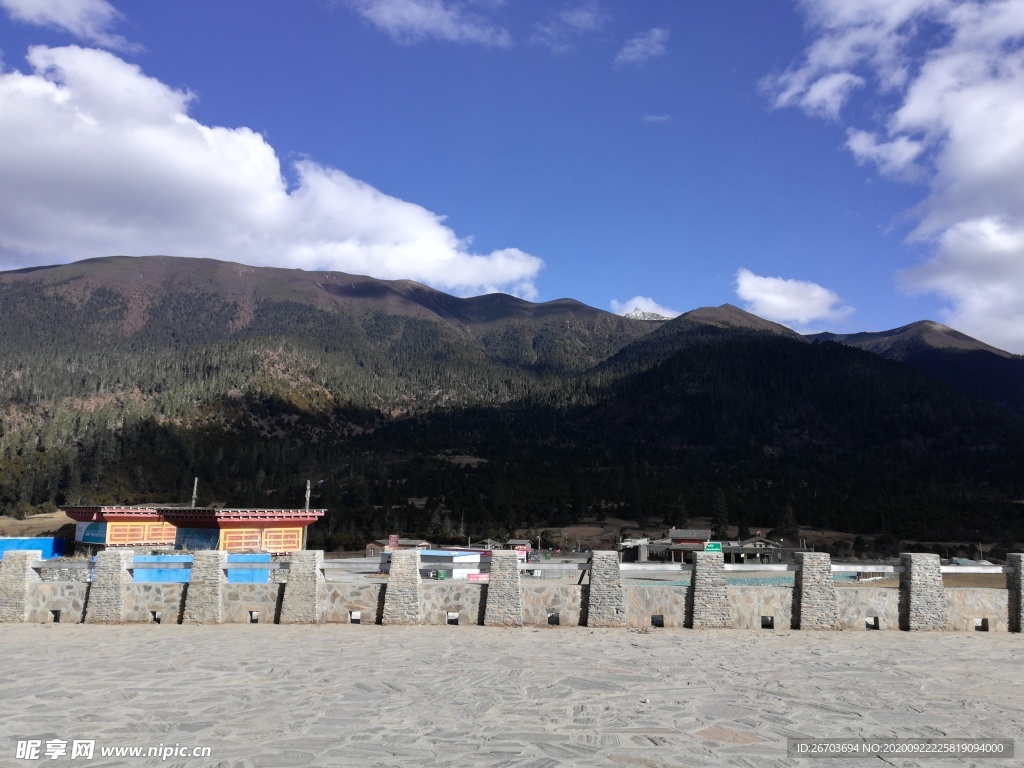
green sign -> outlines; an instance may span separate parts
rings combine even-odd
[[[709,552],[722,552],[722,542],[712,542],[708,541],[710,542],[705,542],[704,551]]]

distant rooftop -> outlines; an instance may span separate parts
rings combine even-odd
[[[709,540],[711,536],[711,529],[679,529],[673,528],[668,531],[666,537],[672,539],[682,539],[705,540]]]

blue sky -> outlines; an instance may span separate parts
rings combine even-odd
[[[538,301],[570,297],[607,310],[684,310],[730,302],[803,331],[881,330],[925,318],[940,320],[1002,348],[1024,353],[1024,0],[822,0],[795,2],[476,0],[308,0],[286,3],[227,0],[0,0],[0,268],[56,263],[115,253],[177,255],[415,279],[463,296],[499,289]]]

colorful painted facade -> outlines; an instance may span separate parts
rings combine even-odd
[[[164,547],[178,549],[216,549],[232,552],[268,552],[280,554],[304,549],[305,528],[325,513],[324,509],[231,509],[141,506],[94,506],[90,507],[66,507],[63,511],[77,523],[76,541],[113,547]]]

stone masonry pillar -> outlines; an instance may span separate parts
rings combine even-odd
[[[900,575],[899,598],[900,629],[917,631],[944,630],[949,629],[944,588],[940,568],[940,560],[939,555],[900,553],[900,563],[904,568],[904,572]]]
[[[325,581],[322,570],[323,558],[323,550],[298,550],[292,552],[288,572],[288,578],[284,588],[284,593],[279,622],[283,624],[314,624],[319,622],[319,586]]]
[[[1012,632],[1020,632],[1024,631],[1022,624],[1024,617],[1024,554],[1015,553],[1007,555],[1007,565],[1013,568],[1013,572],[1006,573],[1009,608],[1009,617],[1008,629]]]
[[[693,552],[694,569],[691,577],[690,596],[691,609],[690,626],[695,629],[724,628],[733,628],[733,623],[724,570],[724,561],[722,552]]]
[[[126,589],[132,579],[128,569],[133,560],[132,550],[114,549],[107,549],[97,553],[93,574],[93,579],[89,590],[84,623],[124,623],[126,618],[125,609]]]
[[[835,630],[839,628],[838,604],[832,572],[830,555],[826,553],[808,552],[797,552],[795,558],[801,569],[796,573],[793,600],[793,628],[803,630]]]
[[[422,586],[420,576],[420,550],[396,550],[391,553],[389,575],[385,590],[382,625],[417,625],[421,623],[422,615]]]
[[[38,550],[5,551],[0,567],[0,622],[26,622],[28,618],[29,594],[32,582],[40,582],[39,574],[31,567],[31,563],[42,559],[42,552]]]
[[[210,550],[194,552],[190,578],[185,597],[185,604],[182,620],[182,624],[220,624],[223,620],[223,603],[226,578],[224,569],[227,562],[227,552],[220,550]]]
[[[626,617],[624,595],[621,579],[621,572],[617,551],[596,551],[592,553],[586,623],[588,627],[626,627]]]
[[[485,626],[496,626],[519,627],[523,626],[523,609],[520,573],[517,554],[514,550],[494,550],[491,554],[490,578],[487,586],[484,622]]]

